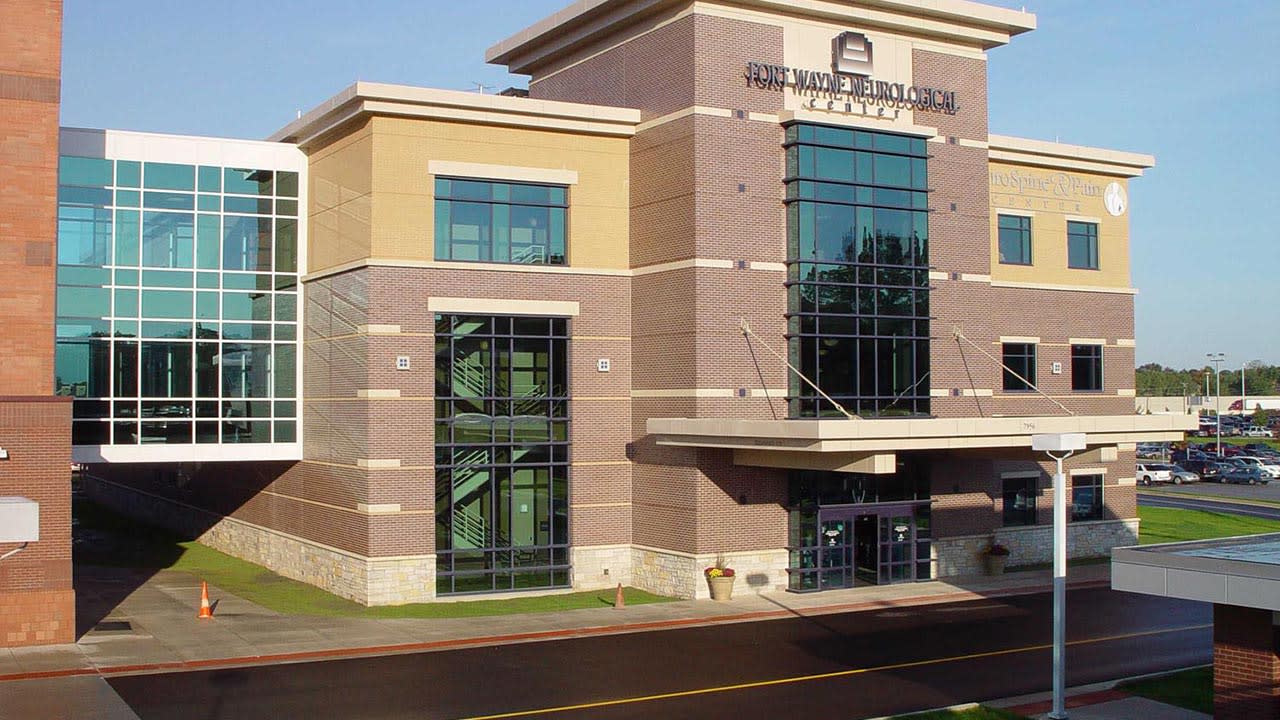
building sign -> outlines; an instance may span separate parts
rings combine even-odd
[[[1083,212],[1083,202],[1102,202],[1108,213],[1114,216],[1122,215],[1127,207],[1127,199],[1124,187],[1115,181],[1105,186],[1093,179],[1063,172],[1049,172],[1043,173],[1017,168],[989,170],[989,177],[992,201],[997,206],[1015,209],[1042,210],[1055,210],[1069,212]]]
[[[924,86],[879,80],[872,78],[873,44],[863,33],[844,32],[834,38],[832,45],[832,71],[814,70],[769,63],[747,62],[745,76],[748,84],[763,89],[783,91],[790,86],[796,94],[806,97],[807,108],[886,116],[892,111],[895,118],[902,109],[938,112],[953,115],[960,109],[955,92]]]

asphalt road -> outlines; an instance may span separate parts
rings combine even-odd
[[[1200,482],[1176,486],[1167,484],[1158,486],[1161,492],[1195,495],[1203,495],[1254,500],[1264,500],[1274,502],[1280,502],[1280,479],[1265,485],[1254,486],[1242,484],[1228,484],[1213,482]],[[1140,487],[1138,492],[1143,492],[1145,488]]]
[[[1216,500],[1210,495],[1186,493],[1161,493],[1159,494],[1138,492],[1138,504],[1142,506],[1214,511],[1273,520],[1280,520],[1280,506],[1268,505],[1252,505],[1236,502]]]
[[[768,718],[801,717],[864,718],[1050,689],[1051,595],[1041,594],[972,602],[451,651],[324,662],[109,678],[110,685],[141,719],[288,718]],[[1068,593],[1068,685],[1076,685],[1211,662],[1211,605],[1088,588]]]

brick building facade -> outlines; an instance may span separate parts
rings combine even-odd
[[[173,203],[191,203],[199,256],[201,222],[222,245],[221,265],[142,254],[143,306],[150,269],[184,270],[193,309],[178,337],[197,348],[181,394],[138,394],[138,417],[103,418],[77,419],[76,457],[91,464],[87,486],[97,498],[195,533],[219,548],[366,604],[629,584],[678,597],[707,597],[701,569],[723,559],[745,576],[741,589],[805,591],[978,573],[986,546],[1007,544],[1017,565],[1049,558],[1049,460],[1030,451],[1033,433],[1087,432],[1090,447],[1072,458],[1072,554],[1091,557],[1136,540],[1135,443],[1181,438],[1183,418],[1133,415],[1133,292],[1129,277],[1126,184],[1155,162],[1150,156],[992,135],[987,124],[987,52],[1035,26],[1034,16],[971,3],[848,3],[823,14],[753,2],[607,2],[556,15],[491,48],[486,59],[531,76],[526,98],[356,83],[272,136],[281,151],[253,166],[231,151],[184,151],[182,139],[129,134],[96,159],[65,144],[65,162],[114,161],[118,203],[122,168],[143,159],[141,187],[157,177]],[[201,309],[202,271],[267,292],[278,304],[236,319]],[[111,340],[172,358],[191,350],[142,326],[140,339]],[[277,243],[275,266],[245,267],[242,226],[252,215],[258,256]],[[246,386],[254,346],[268,378],[296,368],[299,385]],[[296,216],[300,244],[292,271],[281,273],[280,234]],[[82,401],[98,401],[87,367],[84,382],[66,384]],[[145,373],[116,351],[103,369]],[[299,177],[301,191],[281,193],[282,177]],[[127,323],[119,313],[83,322]]]
[[[0,647],[68,642],[74,638],[74,593],[71,580],[70,434],[71,403],[52,394],[58,123],[60,88],[62,3],[58,0],[17,0],[0,7],[0,188],[0,320],[0,446],[6,453],[0,461],[0,496],[26,498],[39,504],[39,540],[25,546],[0,542],[0,633]]]

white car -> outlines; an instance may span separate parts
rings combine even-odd
[[[1245,465],[1250,466],[1257,467],[1274,479],[1280,479],[1280,466],[1268,460],[1250,456],[1237,456],[1231,459]]]
[[[1272,434],[1271,431],[1264,427],[1258,426],[1248,426],[1242,430],[1241,435],[1245,437],[1256,438],[1270,438]]]
[[[1167,483],[1172,481],[1172,477],[1170,471],[1163,465],[1159,466],[1147,464],[1136,464],[1136,479],[1139,485],[1151,485],[1154,483]]]

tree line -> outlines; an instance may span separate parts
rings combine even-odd
[[[1136,368],[1136,388],[1138,396],[1173,396],[1204,395],[1206,391],[1206,375],[1208,379],[1208,394],[1213,395],[1218,393],[1213,367],[1178,370],[1155,363],[1148,363]],[[1280,395],[1280,365],[1270,365],[1256,364],[1245,368],[1244,383],[1246,396],[1267,395]],[[1223,367],[1221,371],[1221,392],[1223,396],[1241,396],[1241,376],[1240,367],[1230,368]]]

